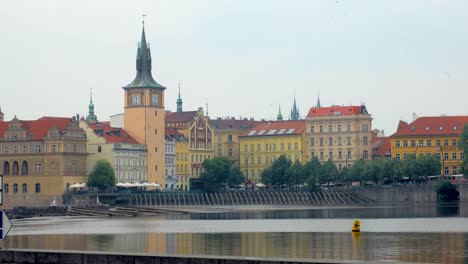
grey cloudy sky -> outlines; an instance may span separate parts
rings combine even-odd
[[[141,31],[141,14],[148,14],[146,21],[147,40],[151,43],[154,79],[166,87],[166,106],[171,110],[176,110],[177,84],[181,83],[185,110],[192,110],[209,103],[209,112],[212,117],[239,116],[271,119],[276,117],[279,103],[286,117],[292,104],[294,91],[303,116],[316,103],[318,91],[323,105],[344,105],[365,103],[374,118],[373,128],[385,129],[387,135],[394,132],[400,118],[411,121],[411,112],[421,115],[467,115],[468,81],[468,1],[417,0],[363,1],[336,0],[332,1],[214,0],[181,1],[28,1],[16,0],[0,2],[0,58],[1,88],[0,106],[9,121],[15,114],[21,119],[33,119],[43,116],[67,116],[86,113],[91,87],[98,117],[106,121],[110,115],[123,112],[123,92],[121,87],[132,81],[135,75],[135,54]]]

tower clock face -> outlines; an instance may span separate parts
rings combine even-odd
[[[159,106],[159,96],[157,94],[153,94],[152,97],[152,105],[155,106]]]
[[[134,106],[139,105],[141,104],[141,100],[139,95],[132,95],[132,105]]]

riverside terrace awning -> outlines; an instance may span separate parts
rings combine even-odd
[[[82,188],[86,187],[86,183],[80,183],[82,184],[78,183],[76,183],[68,187],[71,188]]]
[[[261,183],[256,183],[256,186],[262,188],[260,187],[265,187],[265,184]]]

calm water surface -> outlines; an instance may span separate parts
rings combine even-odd
[[[194,255],[217,255],[263,257],[334,259],[343,260],[393,261],[447,263],[468,263],[468,210],[467,206],[451,205],[440,206],[434,205],[413,207],[396,207],[305,209],[288,210],[284,208],[273,210],[252,210],[248,211],[133,218],[68,218],[64,217],[32,219],[15,221],[13,229],[1,246],[9,248],[24,248],[107,251]],[[349,231],[355,218],[361,219],[362,233],[356,236]]]

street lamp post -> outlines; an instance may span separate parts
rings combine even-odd
[[[445,171],[444,158],[444,154],[441,147],[440,146],[436,148],[439,150],[441,156],[442,166],[442,177],[446,176],[445,175]]]

